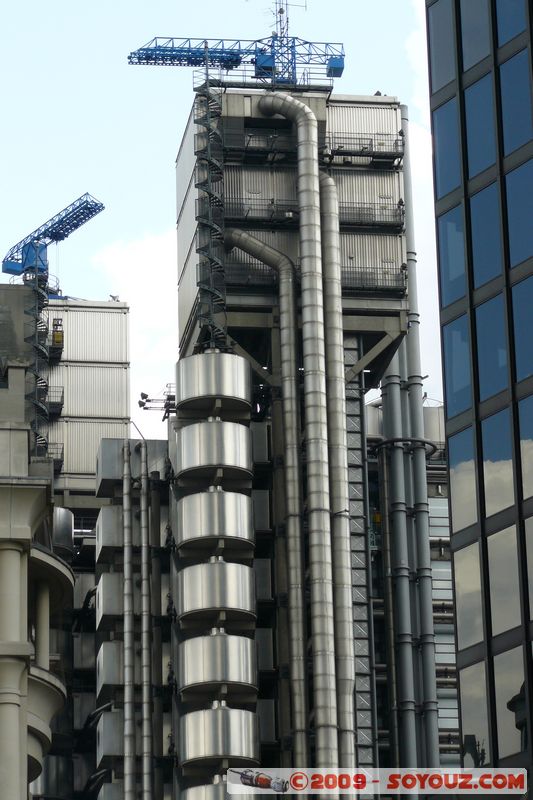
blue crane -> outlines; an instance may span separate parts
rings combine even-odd
[[[41,272],[48,272],[47,247],[50,243],[64,240],[72,233],[104,209],[104,205],[89,194],[87,192],[23,239],[11,248],[6,255],[2,263],[2,272],[14,275],[20,275],[27,269],[35,269]]]

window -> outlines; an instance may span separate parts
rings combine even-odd
[[[458,648],[460,650],[471,646],[483,640],[482,604],[479,547],[477,542],[454,553],[453,560]]]
[[[477,522],[477,496],[473,433],[472,427],[467,429],[449,438],[448,443],[448,456],[450,479],[450,499],[452,532],[456,532]]]
[[[488,764],[490,759],[489,750],[488,720],[487,711],[487,692],[484,662],[479,662],[459,671],[459,684],[461,704],[461,724],[463,739],[463,744],[462,748],[465,768],[480,767]]]
[[[496,718],[498,738],[498,754],[500,759],[521,752],[525,749],[527,738],[526,732],[527,716],[524,683],[524,675],[522,647],[518,647],[494,656],[494,675],[496,710]]]
[[[494,183],[471,197],[470,202],[472,241],[472,249],[474,280],[474,287],[478,288],[500,274],[502,270],[502,251],[501,240],[500,207],[498,185]]]
[[[507,211],[509,234],[510,263],[512,268],[533,255],[533,226],[530,222],[533,218],[533,193],[531,189],[533,182],[533,160],[531,160],[506,175],[507,196]]]
[[[510,409],[506,408],[482,421],[481,425],[482,433],[483,463],[485,495],[485,506],[487,516],[494,514],[514,504],[512,451]]]
[[[446,403],[447,418],[451,418],[471,407],[472,397],[470,370],[470,341],[467,316],[464,315],[443,327]]]
[[[442,306],[445,307],[456,300],[464,296],[466,291],[465,266],[464,229],[462,206],[457,206],[442,216],[438,220],[439,260],[439,268]]]
[[[533,138],[533,129],[531,99],[530,68],[527,50],[523,50],[500,66],[500,72],[504,150],[506,156]]]
[[[461,0],[461,19],[462,39],[463,69],[466,70],[490,54],[490,34],[489,5],[488,0]]]
[[[492,77],[490,73],[464,91],[465,100],[467,143],[469,177],[473,177],[496,162],[496,146],[493,101],[492,84]]]
[[[440,0],[428,9],[429,48],[430,56],[431,88],[433,93],[455,78],[455,66],[452,0]]]
[[[525,0],[496,0],[498,37],[498,45],[501,46],[514,37],[526,29],[526,21]]]
[[[444,196],[460,185],[461,181],[459,134],[457,100],[454,98],[433,112],[433,121],[435,176],[437,199]]]
[[[527,580],[529,596],[529,616],[530,620],[533,620],[533,517],[525,519],[525,538],[527,562]]]
[[[520,440],[522,475],[522,487],[523,497],[526,499],[533,496],[533,396],[529,396],[518,403],[519,413]]]
[[[515,357],[517,380],[522,380],[533,374],[533,338],[531,330],[531,324],[533,304],[533,276],[516,284],[512,290],[514,326],[515,342]]]
[[[487,540],[491,607],[492,634],[497,635],[521,624],[521,613],[520,608],[518,558],[515,525],[490,536]]]
[[[482,401],[505,389],[508,384],[507,342],[504,303],[502,294],[476,308],[476,337],[480,400]]]

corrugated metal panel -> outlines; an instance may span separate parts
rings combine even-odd
[[[64,333],[64,347],[62,355],[62,361],[107,362],[127,363],[129,358],[128,347],[128,308],[97,308],[88,306],[58,307],[50,307],[49,313],[50,323],[53,318],[62,318]]]
[[[340,238],[341,250],[341,264],[347,266],[352,264],[356,267],[378,267],[399,268],[404,260],[403,236],[366,234],[362,235],[349,233],[351,234],[341,234]]]
[[[282,252],[294,261],[298,259],[298,231],[290,231],[252,230],[248,232],[265,243]],[[256,260],[239,249],[233,249],[228,257],[229,262],[244,263],[251,263]]]
[[[401,126],[401,117],[399,109],[389,105],[353,105],[332,103],[328,105],[327,124],[327,132],[349,132],[353,134],[360,133],[378,133],[397,134]]]
[[[338,189],[339,202],[350,203],[356,205],[364,203],[378,204],[383,203],[387,206],[396,205],[401,197],[401,177],[399,172],[381,171],[373,171],[354,169],[333,169],[332,174]]]
[[[442,560],[432,560],[431,563],[433,583],[432,582],[433,592],[433,597],[434,601],[453,601],[451,566],[451,562]]]
[[[198,128],[193,119],[193,111],[191,111],[183,137],[176,162],[176,177],[177,217],[179,216],[180,210],[182,204],[195,166],[196,160],[194,152],[194,136]]]
[[[123,438],[129,436],[129,423],[125,421],[86,421],[59,419],[58,421],[50,424],[48,430],[48,438],[50,442],[64,443],[64,460],[62,474],[64,475],[69,473],[94,475],[96,468],[96,457],[99,444],[102,438]]]
[[[62,416],[105,417],[127,417],[129,413],[129,381],[128,370],[125,366],[89,365],[68,365],[60,363],[56,366],[51,368],[48,376],[51,387],[57,386],[64,388],[64,403],[62,411]]]
[[[198,257],[193,246],[192,247],[180,276],[178,286],[178,316],[179,336],[180,344],[188,325],[190,316],[198,294],[197,281],[197,269]]]
[[[431,537],[446,539],[450,538],[449,522],[448,499],[445,497],[432,497],[428,499],[429,504],[430,522],[430,528],[429,533]]]
[[[197,226],[195,214],[196,214],[195,206],[196,204],[197,191],[193,180],[189,186],[182,208],[181,214],[178,219],[177,230],[178,277],[180,276],[184,268],[188,253],[194,240]]]
[[[225,198],[230,199],[245,198],[255,199],[296,200],[296,170],[287,168],[268,168],[229,165],[225,168],[224,187]]]

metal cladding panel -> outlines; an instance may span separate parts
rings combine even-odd
[[[176,366],[176,407],[180,408],[186,405],[197,409],[210,408],[206,401],[216,398],[222,400],[225,408],[230,405],[231,409],[249,409],[251,394],[251,371],[249,363],[242,356],[226,353],[205,353],[180,359]]]
[[[432,578],[432,595],[434,602],[453,601],[453,588],[451,570],[451,562],[448,560],[431,560]]]
[[[78,304],[67,306],[63,305],[55,307],[51,302],[49,310],[49,319],[59,318],[63,319],[64,341],[62,361],[75,361],[109,363],[127,363],[129,359],[128,336],[128,309],[125,305],[104,307],[101,305],[97,307],[88,303],[83,306]]]
[[[197,271],[198,257],[193,246],[190,250],[185,264],[180,275],[178,285],[178,315],[179,337],[181,343],[185,333],[188,328],[190,319],[195,306],[198,294],[197,279]]]
[[[103,573],[100,577],[98,582],[96,596],[96,627],[99,628],[102,622],[108,618],[123,617],[123,575],[120,573]],[[140,614],[140,592],[134,592],[134,614]]]
[[[254,640],[217,631],[210,635],[188,639],[178,645],[178,661],[177,682],[179,691],[196,685],[200,690],[202,685],[233,684],[257,688],[257,680],[256,649]]]
[[[428,497],[430,518],[430,538],[449,539],[450,535],[449,522],[449,518],[448,497]]]
[[[252,521],[252,503],[249,497],[240,493],[217,491],[192,494],[184,497],[178,501],[176,508],[176,523],[174,528],[178,547],[184,543],[212,539],[216,540],[230,538],[254,543],[254,533]]]
[[[226,200],[239,199],[259,199],[292,200],[297,201],[297,175],[296,168],[284,168],[277,165],[273,168],[268,166],[261,167],[226,165],[224,175],[224,194]]]
[[[382,266],[399,268],[401,264],[405,262],[405,251],[403,237],[399,235],[349,234],[341,234],[340,238],[341,256],[341,262],[342,266],[367,267],[377,267]]]
[[[211,709],[195,711],[183,716],[180,721],[180,735],[178,739],[179,757],[182,765],[192,762],[226,758],[230,760],[255,762],[259,760],[259,746],[256,714],[250,711],[219,706]]]
[[[179,216],[180,211],[186,192],[195,168],[196,160],[194,152],[194,137],[198,129],[194,121],[194,110],[191,110],[182,139],[176,161],[176,186],[177,208],[177,216]]]
[[[81,609],[88,592],[92,590],[96,585],[96,579],[94,573],[80,573],[76,575],[73,596],[73,605],[74,609]]]
[[[207,468],[216,467],[224,467],[240,473],[251,473],[252,467],[250,430],[244,426],[237,423],[215,420],[192,424],[177,431],[176,436],[177,445],[176,474],[199,472]]]
[[[65,417],[71,416],[101,418],[109,417],[114,418],[126,418],[129,414],[129,379],[128,368],[122,365],[89,365],[61,364],[49,370],[49,380],[51,386],[64,387],[64,404],[61,414]]]
[[[391,205],[396,206],[403,194],[401,173],[382,170],[366,170],[340,169],[331,170],[331,175],[337,187],[339,203],[347,203],[357,206],[364,204],[384,204],[387,208]]]
[[[351,104],[330,102],[327,108],[327,133],[335,132],[342,133],[372,133],[397,134],[401,127],[401,115],[399,107],[391,104]]]
[[[293,261],[297,261],[299,254],[299,249],[298,232],[280,230],[275,231],[259,229],[247,231],[252,235],[260,240],[285,254]],[[227,262],[250,263],[255,263],[256,259],[238,248],[234,248],[227,257]]]
[[[426,406],[423,408],[424,426],[424,434],[425,438],[437,445],[443,446],[445,439],[444,406]]]
[[[95,634],[91,632],[84,632],[73,635],[73,643],[74,665],[74,669],[91,670],[95,670],[95,657],[96,651]]]
[[[65,558],[69,553],[71,556],[74,546],[73,532],[74,530],[74,516],[72,512],[67,509],[56,506],[53,510],[53,535],[52,539],[54,552]]]
[[[191,177],[191,182],[187,188],[183,203],[178,217],[177,228],[178,279],[180,278],[186,263],[188,255],[192,248],[195,253],[195,237],[197,225],[196,220],[196,200],[198,192],[194,184],[194,180]]]
[[[96,562],[100,560],[103,551],[110,550],[122,550],[124,534],[123,531],[123,513],[122,506],[107,506],[100,509],[96,524]],[[132,514],[132,543],[134,547],[140,547],[141,543],[140,528],[140,521],[136,514]]]
[[[52,798],[55,800],[67,800],[71,797],[73,778],[73,765],[72,760],[69,756],[52,755],[48,754],[43,762],[42,771],[38,778],[30,784],[29,788],[32,797],[41,797]]]
[[[49,442],[64,443],[64,459],[62,474],[84,474],[93,475],[96,471],[96,463],[98,448],[102,438],[123,438],[128,436],[129,430],[129,422],[118,420],[113,421],[91,420],[73,420],[61,419],[56,422],[50,423],[47,429]]]
[[[255,616],[256,605],[255,598],[254,569],[244,565],[216,560],[184,568],[175,578],[176,588],[173,593],[179,619],[189,614],[205,611],[221,611],[242,613],[247,616]]]

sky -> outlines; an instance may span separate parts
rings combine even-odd
[[[65,0],[23,0],[1,4],[0,94],[4,111],[0,134],[0,254],[85,192],[89,192],[105,204],[105,211],[49,251],[50,271],[59,277],[64,295],[106,301],[112,293],[130,304],[131,415],[146,437],[165,438],[166,432],[157,412],[141,412],[136,403],[141,391],[160,398],[167,383],[174,382],[174,366],[178,356],[177,342],[175,157],[193,99],[191,69],[128,66],[127,55],[156,36],[251,39],[268,36],[276,24],[271,0],[205,0],[201,3],[162,0],[93,0],[89,4]],[[346,65],[343,77],[335,81],[335,92],[347,94],[393,94],[409,106],[420,310],[422,315],[422,364],[428,398],[442,399],[436,272],[424,13],[423,0],[374,0],[370,3],[345,0],[301,0],[290,8],[290,34],[312,41],[345,43]]]

